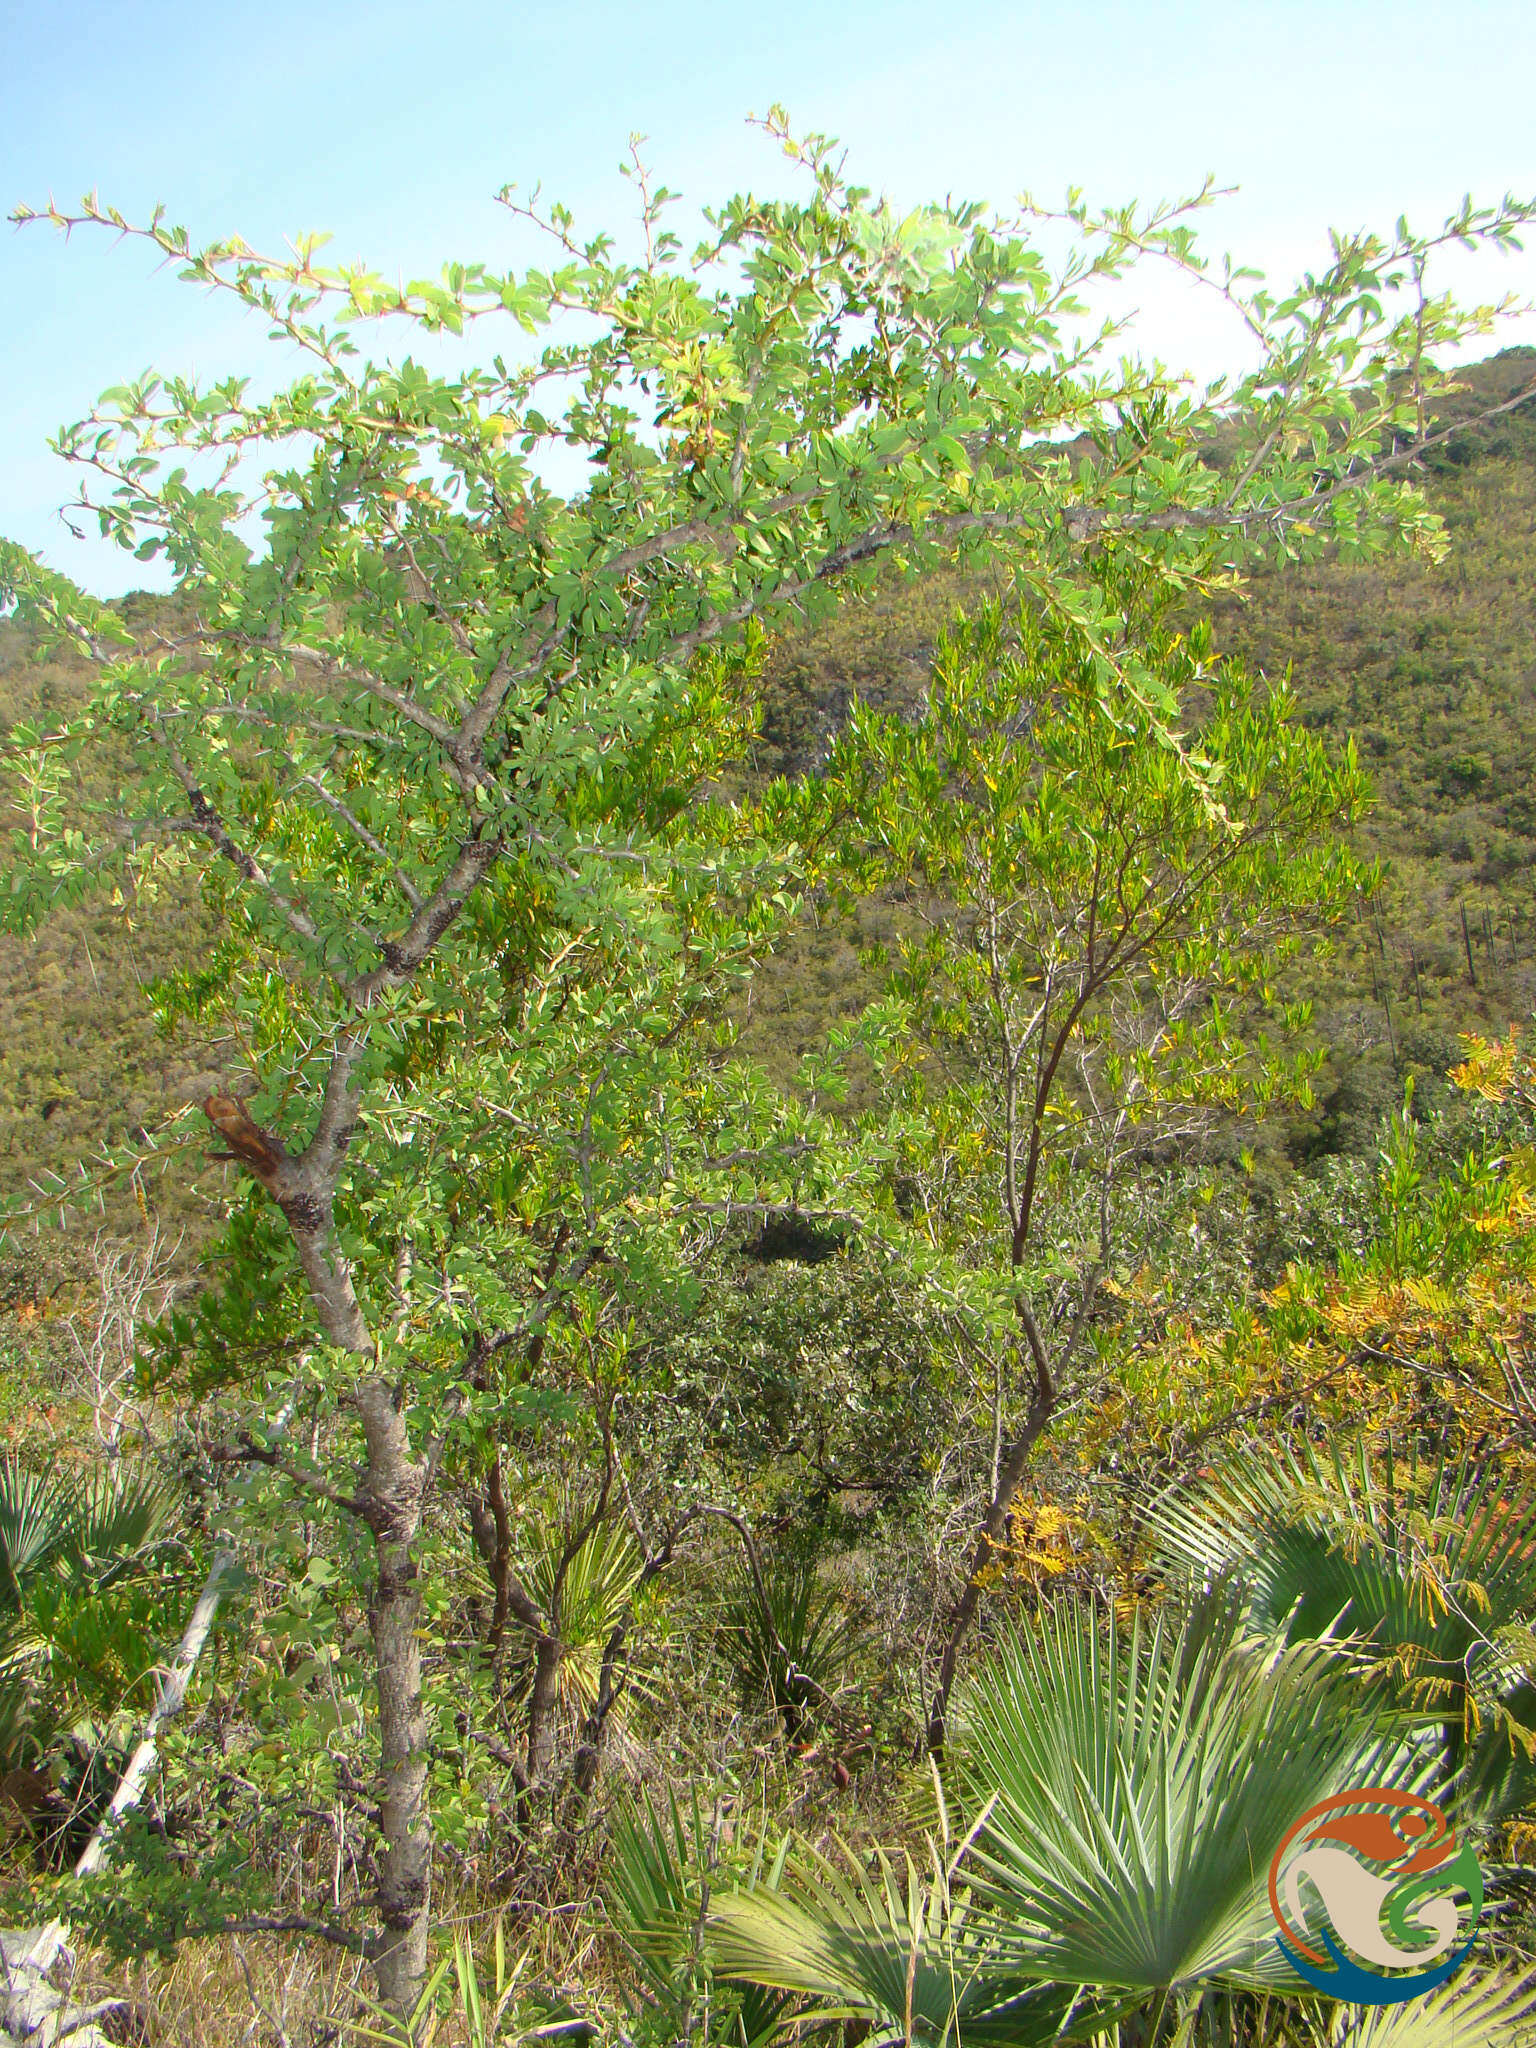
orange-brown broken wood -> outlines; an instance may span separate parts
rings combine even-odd
[[[204,1113],[229,1146],[231,1153],[260,1174],[271,1174],[284,1164],[287,1156],[280,1142],[251,1119],[241,1101],[231,1096],[215,1094],[207,1098],[203,1105]]]

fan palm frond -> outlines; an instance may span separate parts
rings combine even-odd
[[[869,1868],[844,1844],[834,1857],[808,1853],[787,1871],[779,1887],[760,1886],[720,1901],[711,1919],[711,1936],[722,1969],[813,2001],[795,2017],[804,2024],[850,2018],[870,2025],[874,2042],[984,2043],[1070,2041],[1102,2029],[1126,2004],[1111,2004],[1062,1984],[1020,1975],[1000,1950],[989,1915],[975,1913],[955,1880],[956,1858],[944,1863],[933,1843],[929,1868],[877,1852]]]
[[[1491,1971],[1468,1971],[1427,1995],[1401,2005],[1368,2009],[1361,2017],[1337,2019],[1328,2048],[1474,2048],[1529,2048],[1536,2039],[1536,1974],[1514,1978]]]
[[[24,1584],[50,1562],[62,1542],[71,1517],[67,1492],[58,1481],[34,1472],[10,1457],[0,1460],[0,1602],[14,1609],[21,1602]]]
[[[37,1473],[10,1458],[0,1460],[0,1606],[19,1607],[29,1584],[48,1573],[99,1586],[121,1574],[166,1532],[174,1509],[170,1493],[158,1476],[141,1467],[114,1465],[83,1481]]]
[[[1483,1811],[1507,1811],[1536,1792],[1536,1641],[1529,1624],[1536,1611],[1536,1491],[1525,1481],[1446,1460],[1373,1463],[1363,1443],[1324,1452],[1314,1449],[1246,1451],[1198,1485],[1166,1496],[1153,1512],[1154,1554],[1167,1575],[1186,1589],[1226,1581],[1242,1587],[1253,1623],[1292,1642],[1324,1635],[1355,1639],[1364,1657],[1389,1680],[1399,1706],[1442,1728],[1448,1768],[1463,1768],[1463,1793]]]
[[[784,1850],[764,1868],[766,1842],[724,1844],[720,1812],[707,1819],[695,1796],[686,1809],[670,1791],[664,1804],[639,1800],[620,1812],[611,1837],[607,1897],[610,1920],[637,1965],[648,1994],[678,2030],[687,2033],[688,2009],[719,1961],[710,1909],[719,1884],[758,1879],[771,1889],[781,1878]],[[733,2034],[740,2048],[756,2048],[776,2034],[786,2003],[781,1993],[763,1981],[736,1986]]]
[[[803,1559],[769,1556],[762,1561],[761,1583],[744,1569],[735,1579],[724,1613],[724,1638],[741,1696],[747,1705],[770,1707],[791,1737],[820,1709],[837,1699],[863,1641],[863,1631],[840,1591],[824,1582],[813,1563]]]
[[[99,1586],[114,1581],[167,1533],[175,1510],[172,1495],[162,1479],[146,1467],[115,1465],[94,1475],[72,1498],[59,1558],[68,1574]]]
[[[1295,1981],[1275,1946],[1266,1892],[1268,1864],[1299,1813],[1332,1791],[1384,1781],[1410,1789],[1429,1779],[1431,1766],[1362,1704],[1356,1684],[1328,1645],[1278,1648],[1256,1641],[1224,1602],[1203,1601],[1182,1614],[1166,1608],[1122,1631],[1078,1606],[1065,1607],[1003,1644],[962,1701],[960,1781],[974,1805],[992,1802],[976,1845],[977,1883],[1021,1969],[1070,1982],[1159,1990],[1212,1979],[1258,1986]]]
[[[696,1800],[686,1811],[670,1791],[663,1806],[644,1799],[622,1809],[614,1825],[609,1848],[607,1893],[611,1920],[653,1991],[659,1996],[676,1984],[704,1910],[704,1875],[710,1864],[708,1832]]]
[[[641,1577],[644,1560],[625,1529],[599,1523],[586,1536],[573,1555],[566,1559],[567,1537],[561,1520],[538,1521],[528,1532],[524,1576],[528,1591],[543,1613],[554,1616],[563,1650],[560,1668],[561,1696],[567,1710],[581,1716],[589,1712],[598,1696],[603,1651],[616,1624],[628,1610]],[[643,1691],[643,1683],[630,1668],[626,1685],[631,1692]]]
[[[1347,1610],[1354,1630],[1404,1642],[1449,1623],[1472,1641],[1492,1624],[1536,1611],[1536,1491],[1529,1482],[1447,1460],[1374,1463],[1363,1441],[1322,1452],[1312,1446],[1247,1449],[1196,1486],[1165,1496],[1152,1514],[1155,1552],[1165,1566],[1208,1579],[1239,1575],[1249,1592],[1255,1618],[1298,1635],[1318,1635]]]
[[[172,1496],[156,1475],[139,1466],[113,1466],[91,1478],[37,1474],[13,1459],[0,1460],[0,1757],[13,1757],[55,1717],[47,1701],[61,1689],[60,1673],[96,1672],[115,1691],[144,1668],[143,1616],[131,1602],[102,1600],[102,1593],[138,1567],[171,1526]]]
[[[867,1866],[848,1851],[792,1861],[781,1884],[722,1900],[711,1921],[722,1967],[813,2000],[817,2017],[855,2016],[872,2023],[882,2039],[1071,2040],[1132,2009],[1188,2006],[1201,1987],[1302,1990],[1276,1943],[1267,1894],[1267,1869],[1299,1815],[1321,1798],[1366,1783],[1419,1788],[1434,1766],[1363,1700],[1351,1670],[1330,1644],[1276,1645],[1251,1631],[1229,1600],[1138,1615],[1127,1629],[1075,1602],[1004,1642],[959,1698],[952,1782],[973,1822],[957,1849],[931,1847],[929,1868],[879,1855]]]

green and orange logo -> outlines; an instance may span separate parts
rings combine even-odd
[[[1461,1967],[1473,1945],[1483,1905],[1483,1875],[1470,1846],[1456,1835],[1444,1810],[1428,1798],[1375,1785],[1343,1791],[1308,1808],[1285,1835],[1269,1867],[1269,1899],[1278,1927],[1277,1946],[1311,1985],[1340,2000],[1379,2005],[1400,2003],[1442,1985]]]

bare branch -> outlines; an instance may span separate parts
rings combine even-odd
[[[299,785],[309,788],[348,825],[355,835],[375,856],[388,865],[398,886],[413,909],[419,911],[424,903],[420,892],[378,839],[356,816],[354,812],[316,777],[307,775],[299,778]]]
[[[200,834],[253,885],[264,891],[279,908],[292,929],[305,940],[315,942],[319,934],[309,913],[275,886],[251,854],[240,846],[201,788],[186,762],[173,744],[156,709],[144,705],[143,714],[191,804],[191,819],[164,821],[164,829],[183,829]]]

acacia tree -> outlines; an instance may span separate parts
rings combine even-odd
[[[237,1269],[202,1333],[253,1400],[252,1445],[372,1530],[382,1832],[375,1965],[384,1998],[408,2008],[426,1967],[431,1847],[416,1548],[425,1497],[455,1431],[489,1430],[509,1392],[492,1362],[536,1365],[539,1340],[623,1239],[647,1173],[664,1192],[760,1146],[720,1140],[683,1070],[682,1028],[751,957],[779,913],[743,907],[783,879],[782,851],[753,845],[750,819],[695,809],[694,795],[736,743],[724,671],[699,659],[709,645],[816,613],[881,565],[995,560],[1049,611],[1079,620],[1095,690],[1138,714],[1170,777],[1202,779],[1171,739],[1168,699],[1079,559],[1105,538],[1187,587],[1267,542],[1294,551],[1391,534],[1434,547],[1436,529],[1410,487],[1414,455],[1434,438],[1435,354],[1491,321],[1427,291],[1435,253],[1450,241],[1507,241],[1533,208],[1466,209],[1438,235],[1338,240],[1327,269],[1285,298],[1201,266],[1185,205],[1072,217],[1072,249],[1053,271],[1024,218],[953,204],[903,216],[847,181],[827,140],[795,141],[777,112],[767,124],[806,179],[800,201],[728,200],[689,265],[639,164],[644,253],[632,261],[550,208],[551,267],[513,274],[462,262],[411,286],[320,262],[321,236],[270,257],[233,238],[201,248],[160,213],[137,225],[96,200],[14,217],[130,235],[195,285],[233,295],[306,365],[274,394],[157,375],[115,390],[56,444],[85,477],[79,508],[140,557],[170,564],[179,623],[137,632],[14,547],[0,553],[0,593],[99,664],[91,710],[58,733],[19,732],[10,750],[23,816],[10,917],[25,923],[63,891],[193,866],[222,922],[212,955],[169,999],[223,1023],[233,1049],[227,1084],[202,1107],[247,1188],[231,1242]],[[1259,367],[1206,395],[1110,354],[1116,330],[1087,324],[1089,294],[1142,260],[1169,260],[1224,294],[1252,330]],[[286,1379],[299,1326],[361,1433],[313,1472],[266,1439],[260,1403]],[[429,335],[507,329],[518,353],[454,372],[361,352],[359,322]],[[69,761],[108,733],[132,747],[132,786],[87,817],[64,786]],[[587,460],[586,484],[562,498],[539,479],[540,452],[556,445]],[[634,1150],[646,1099],[679,1128]],[[1202,453],[1224,421],[1235,456],[1219,470]]]
[[[1137,689],[1099,682],[1091,634],[1027,603],[1014,621],[994,605],[940,646],[925,712],[914,722],[858,711],[833,754],[822,795],[850,816],[849,862],[865,881],[901,885],[913,912],[889,980],[901,1024],[884,1069],[893,1113],[893,1191],[912,1226],[958,1268],[983,1328],[1003,1314],[1014,1340],[993,1349],[992,1460],[973,1555],[945,1637],[929,1717],[929,1746],[940,1750],[957,1659],[1029,1458],[1054,1416],[1124,1231],[1123,1195],[1137,1168],[1225,1113],[1261,1111],[1284,1092],[1305,1093],[1310,1059],[1236,1031],[1237,1004],[1271,999],[1265,982],[1305,928],[1342,917],[1367,875],[1335,832],[1360,810],[1366,791],[1351,745],[1338,765],[1294,718],[1291,699],[1213,655],[1209,627],[1177,631],[1166,592],[1104,550],[1090,566],[1125,614],[1162,704],[1179,717],[1179,740],[1162,745]],[[1305,1023],[1305,1003],[1285,1007],[1287,1026]]]

